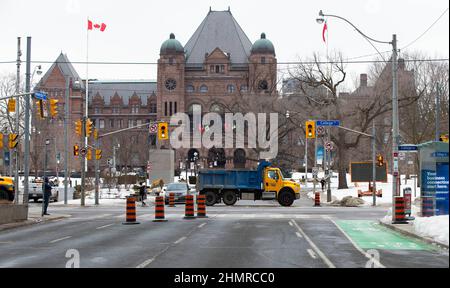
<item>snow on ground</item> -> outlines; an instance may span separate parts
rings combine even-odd
[[[337,173],[333,173],[334,177],[331,178],[331,188],[332,192],[333,200],[340,200],[347,196],[358,197],[358,190],[368,191],[368,183],[351,183],[351,175],[347,173],[347,179],[348,189],[342,189],[338,190],[338,182]],[[377,197],[377,204],[385,205],[388,204],[392,204],[392,175],[388,175],[388,182],[386,183],[377,182],[376,188],[378,192],[381,188],[382,192],[382,197]],[[416,186],[416,197],[414,197],[414,179],[408,179],[405,185],[405,175],[402,175],[401,182],[401,191],[407,187],[411,188],[412,194],[412,201],[420,197],[420,188]],[[301,179],[304,173],[293,173],[291,178],[297,181]],[[361,197],[365,200],[367,204],[371,205],[372,201],[372,196],[368,197]],[[319,171],[318,178],[319,180],[323,178],[325,173]],[[318,192],[321,187],[320,183],[315,185]],[[308,183],[307,185],[308,189],[313,187],[313,183]],[[314,197],[313,193],[307,194],[312,198]],[[309,172],[308,175],[310,177],[312,176]],[[302,185],[303,189],[305,186],[303,183]]]
[[[445,215],[441,216],[425,217],[420,217],[416,218],[413,222],[414,229],[417,234],[421,236],[427,237],[439,242],[449,245],[449,215]]]

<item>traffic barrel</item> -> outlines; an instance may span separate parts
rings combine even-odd
[[[184,219],[194,219],[196,218],[194,214],[194,196],[192,195],[186,195],[185,215]]]
[[[206,211],[206,196],[204,195],[198,195],[197,198],[197,217],[200,218],[207,218]]]
[[[405,213],[405,201],[404,197],[400,196],[396,196],[394,197],[395,205],[395,211],[393,224],[407,224]]]
[[[175,193],[171,192],[169,195],[169,207],[175,207]]]
[[[421,203],[422,217],[430,217],[434,216],[434,197],[427,196],[423,196],[422,198],[421,196]]]
[[[315,194],[314,207],[319,207],[321,206],[320,199],[320,192],[315,192]]]
[[[157,196],[155,200],[155,220],[154,218],[153,222],[166,222],[164,210],[164,197],[162,196]]]
[[[140,224],[140,223],[136,221],[136,198],[133,196],[128,196],[126,199],[126,222],[125,222],[121,224],[127,225]]]

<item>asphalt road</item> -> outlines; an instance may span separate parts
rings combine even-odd
[[[125,218],[125,207],[115,206],[83,207],[63,207],[50,204],[49,213],[71,214],[71,218],[0,232],[0,267],[64,267],[73,264],[79,254],[79,267],[126,267],[153,268],[157,267],[186,268],[214,267],[219,268],[253,268],[349,267],[377,266],[382,267],[449,267],[449,256],[447,252],[416,241],[379,228],[374,223],[386,214],[386,208],[371,208],[312,207],[312,200],[303,198],[292,207],[280,207],[276,202],[242,201],[231,207],[220,205],[207,208],[208,218],[184,220],[184,205],[166,209],[167,222],[159,223],[154,222],[154,207],[137,207],[139,225],[123,225]],[[383,238],[395,239],[393,243],[384,243]],[[379,237],[371,236],[374,232],[381,233]],[[31,209],[39,209],[39,205],[34,205]]]

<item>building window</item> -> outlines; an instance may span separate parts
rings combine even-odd
[[[121,111],[120,107],[113,107],[112,109],[112,113],[115,114],[120,114],[120,109]]]
[[[109,119],[110,125],[109,124],[110,128],[114,128],[114,119],[110,119],[110,121]]]
[[[208,87],[206,85],[202,85],[200,88],[200,92],[203,93],[207,93],[208,91]]]
[[[133,120],[132,119],[128,119],[128,128],[133,127]]]
[[[139,112],[139,106],[137,105],[133,105],[131,111],[132,114],[138,114]]]
[[[172,116],[172,102],[169,102],[169,116]]]
[[[174,102],[174,112],[176,115],[177,111],[177,102]]]
[[[117,127],[119,128],[123,128],[123,119],[118,119],[117,122]]]
[[[215,66],[215,71],[216,73],[220,73],[220,66],[218,65]]]
[[[141,125],[142,124],[142,120],[137,120],[137,126]]]
[[[210,65],[210,72],[213,73],[215,68],[214,69],[214,65]]]
[[[99,119],[99,129],[104,129],[105,127],[105,123],[104,119]]]
[[[165,110],[164,115],[167,116],[168,114],[168,107],[167,102],[164,102],[164,112]]]
[[[100,114],[101,113],[101,109],[97,107],[94,109],[94,113],[96,114]]]
[[[266,58],[265,57],[261,57],[261,64],[266,64]]]
[[[227,87],[227,92],[230,93],[234,93],[235,91],[235,86],[231,84],[230,83]]]
[[[151,102],[153,103],[150,103],[150,113],[157,113],[157,104],[155,102]]]
[[[187,85],[186,87],[186,91],[187,93],[191,93],[195,92],[195,89],[193,85]]]
[[[248,90],[248,86],[246,85],[241,85],[240,90],[242,92],[247,92]]]
[[[225,65],[221,65],[220,68],[220,72],[223,73],[225,72]]]

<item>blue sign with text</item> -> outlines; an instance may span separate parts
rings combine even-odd
[[[37,92],[36,92],[33,94],[36,99],[41,100],[47,100],[47,94],[45,92],[41,92],[39,91]]]
[[[316,123],[317,126],[340,126],[340,121],[338,120],[317,120]]]
[[[436,215],[449,215],[449,163],[441,162],[436,163]]]
[[[418,146],[416,145],[401,145],[397,148],[399,148],[399,151],[418,151]]]

